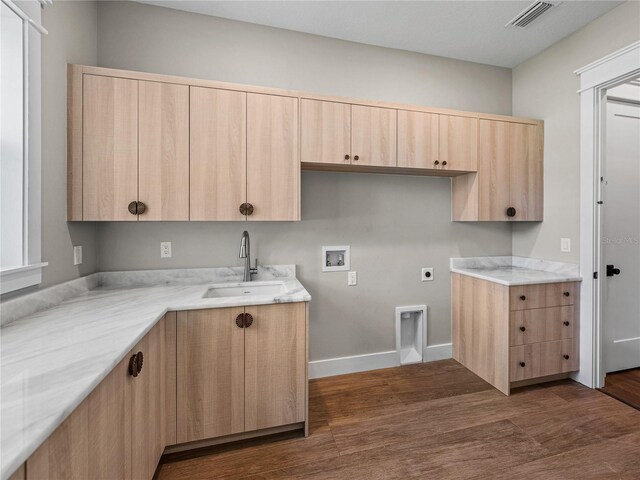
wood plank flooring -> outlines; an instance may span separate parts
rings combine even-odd
[[[518,389],[508,398],[453,360],[436,362],[314,380],[310,382],[310,434],[307,439],[299,435],[285,434],[266,440],[252,440],[207,450],[207,455],[185,459],[177,457],[161,466],[157,475],[161,480],[230,479],[327,479],[366,480],[411,478],[434,479],[511,479],[515,478],[560,479],[640,479],[640,412],[606,395],[568,380]]]
[[[640,368],[626,370],[607,374],[605,380],[605,387],[600,390],[605,393],[639,410],[640,410]]]

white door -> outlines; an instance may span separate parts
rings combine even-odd
[[[605,372],[611,372],[640,366],[640,105],[608,101],[606,109],[606,155],[603,184],[603,224],[602,253],[609,272],[602,272],[600,277],[603,284],[603,357]]]

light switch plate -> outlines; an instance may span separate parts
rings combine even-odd
[[[433,281],[434,279],[434,272],[432,267],[423,267],[421,273],[421,281],[425,282],[426,281]]]
[[[172,256],[172,246],[171,242],[161,242],[161,258],[171,258]]]
[[[348,273],[348,286],[353,286],[357,285],[357,272],[355,271],[351,271],[349,272]]]
[[[75,246],[73,247],[74,261],[74,265],[78,265],[82,264],[83,260],[82,255],[82,246]]]
[[[571,252],[571,239],[569,238],[561,238],[561,252],[563,252],[567,253]]]

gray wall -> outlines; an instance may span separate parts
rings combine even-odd
[[[545,198],[544,223],[516,224],[513,228],[513,254],[579,263],[580,211],[580,117],[579,78],[573,72],[577,69],[640,39],[640,2],[626,2],[597,19],[582,29],[552,46],[540,54],[513,69],[513,114],[545,119]],[[560,253],[560,237],[569,237],[572,241],[572,253]]]
[[[66,111],[67,105],[66,78],[66,63],[96,64],[97,58],[97,4],[93,2],[62,2],[45,7],[42,17],[43,24],[50,32],[42,38],[42,259],[50,264],[43,271],[43,286],[51,285],[96,272],[96,225],[89,223],[66,223]],[[73,266],[73,245],[83,245],[83,265]]]
[[[252,236],[252,250],[262,263],[297,263],[301,280],[312,294],[310,346],[312,360],[394,350],[394,306],[427,303],[429,307],[428,344],[450,343],[450,292],[448,266],[449,256],[511,253],[511,227],[507,224],[459,224],[450,222],[450,183],[449,179],[356,174],[303,173],[302,184],[302,221],[290,223],[106,223],[99,226],[99,270],[240,265],[237,255],[241,231],[246,228]],[[104,66],[359,97],[506,114],[511,112],[511,72],[507,69],[370,46],[133,3],[101,2],[98,8],[98,65]],[[352,269],[358,271],[358,287],[347,287],[346,272],[322,273],[320,267],[321,245],[351,244]],[[159,241],[173,241],[173,259],[159,259]],[[427,284],[419,281],[422,266],[434,266],[436,281]]]

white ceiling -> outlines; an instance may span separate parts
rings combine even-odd
[[[373,45],[393,48],[506,67],[514,67],[570,34],[621,3],[620,1],[565,1],[551,9],[526,28],[504,28],[506,24],[533,2],[529,1],[276,1],[239,1],[137,0],[141,3],[152,4],[176,9]]]

